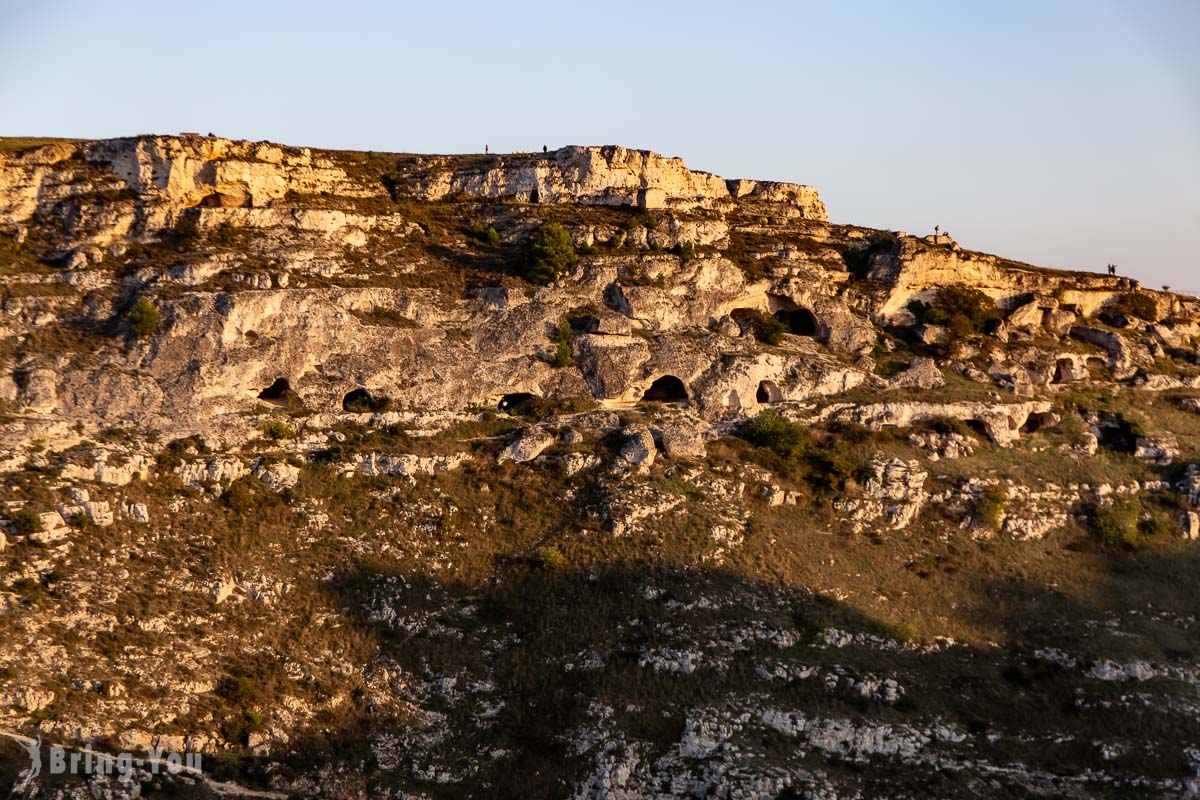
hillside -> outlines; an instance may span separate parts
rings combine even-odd
[[[22,797],[209,797],[220,791],[303,797],[823,798],[1191,797],[1200,792],[1200,605],[1200,301],[1113,276],[1051,270],[968,250],[948,238],[831,224],[813,187],[715,176],[653,153],[616,147],[569,147],[547,153],[458,156],[339,152],[183,134],[99,141],[0,139],[0,731],[106,752],[202,752],[208,777],[26,778],[27,755],[0,737],[0,784]]]

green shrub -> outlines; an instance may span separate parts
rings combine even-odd
[[[491,247],[498,246],[501,242],[501,237],[495,228],[490,225],[485,227],[481,222],[476,221],[468,228],[468,235],[472,238],[481,243]]]
[[[748,324],[751,332],[757,341],[770,346],[778,345],[782,340],[784,334],[788,332],[787,326],[773,315],[765,314],[760,311],[750,311],[738,312],[745,315],[738,318],[743,325]]]
[[[778,345],[782,340],[783,336],[788,330],[787,326],[773,315],[765,314],[760,314],[755,322],[754,333],[756,339],[765,344],[772,346]]]
[[[554,338],[555,348],[553,364],[558,368],[568,367],[574,365],[572,346],[574,332],[569,320],[564,317],[560,321],[556,329]]]
[[[960,286],[951,286],[940,289],[932,304],[914,300],[907,307],[916,316],[919,322],[948,327],[956,337],[967,337],[981,332],[990,321],[1000,318],[1000,313],[992,299],[977,289]]]
[[[561,226],[555,223],[546,223],[535,231],[530,247],[530,258],[525,271],[525,277],[532,282],[544,285],[551,283],[566,273],[578,260],[574,244],[568,232]]]
[[[767,448],[782,458],[788,460],[801,459],[811,445],[811,436],[806,428],[785,418],[774,410],[766,410],[744,423],[741,429],[741,436],[747,441],[759,447]]]
[[[557,571],[563,569],[566,565],[566,557],[557,549],[550,546],[541,546],[533,553],[533,562],[541,569],[549,571]]]
[[[1102,320],[1110,324],[1118,323],[1121,317],[1134,318],[1149,322],[1158,322],[1158,311],[1157,304],[1150,296],[1139,293],[1129,292],[1121,295],[1114,301],[1103,307],[1100,315]]]
[[[1128,500],[1118,500],[1108,507],[1092,503],[1086,510],[1088,528],[1094,538],[1107,547],[1118,547],[1129,550],[1136,549],[1139,539],[1140,506],[1136,502]]]
[[[199,237],[199,230],[196,220],[189,216],[183,216],[178,219],[175,225],[167,234],[165,238],[166,243],[177,252],[183,253],[188,251],[192,248]]]
[[[811,450],[807,457],[814,472],[814,481],[818,486],[830,491],[842,491],[850,481],[862,484],[875,477],[875,472],[867,461],[863,449],[852,445],[843,439],[837,439],[830,444]]]
[[[132,307],[129,316],[131,330],[135,336],[142,337],[150,336],[157,332],[160,322],[160,313],[151,301],[145,297],[139,297]]]
[[[260,431],[269,438],[275,441],[296,438],[298,432],[283,420],[275,417],[271,417],[260,422],[259,427]]]
[[[22,509],[11,514],[9,518],[10,523],[16,533],[26,535],[41,532],[43,528],[39,516],[28,510]]]
[[[919,633],[918,628],[914,625],[910,623],[895,623],[884,620],[878,620],[875,625],[879,633],[902,644],[910,644],[914,642],[918,639]]]
[[[689,240],[680,242],[674,246],[673,251],[676,254],[685,262],[694,259],[696,255],[695,243]]]
[[[989,485],[984,490],[982,494],[974,500],[974,515],[977,521],[989,530],[999,532],[1001,528],[1008,498],[1006,490],[1000,485]]]
[[[898,239],[892,231],[876,231],[869,242],[865,247],[849,245],[842,247],[840,251],[842,259],[848,273],[857,280],[865,279],[870,271],[872,256],[882,253],[889,253],[894,251],[898,244]]]

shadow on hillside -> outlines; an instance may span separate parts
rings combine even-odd
[[[374,785],[425,791],[432,797],[563,797],[590,768],[589,755],[578,755],[572,741],[582,726],[595,726],[597,707],[611,709],[612,726],[658,758],[679,742],[689,709],[753,702],[826,718],[922,727],[937,719],[967,732],[970,756],[1006,766],[1019,762],[1050,776],[1079,776],[1089,772],[1178,780],[1188,772],[1180,745],[1194,732],[1188,715],[1164,712],[1155,701],[1187,689],[1164,677],[1136,686],[1152,702],[1126,703],[1127,684],[1098,682],[1085,674],[1093,658],[1141,658],[1166,664],[1194,663],[1200,644],[1194,627],[1141,615],[1143,593],[1167,578],[1157,606],[1175,615],[1195,608],[1188,591],[1200,575],[1200,555],[1192,552],[1115,557],[1110,582],[1084,601],[1051,588],[995,579],[981,584],[970,613],[987,614],[990,592],[1021,593],[1025,617],[1003,620],[1014,635],[996,649],[891,647],[884,643],[898,628],[801,588],[753,580],[720,568],[670,567],[638,563],[601,570],[547,571],[516,559],[497,565],[497,577],[489,586],[469,586],[372,566],[347,570],[332,583],[332,600],[379,639],[379,658],[398,666],[418,689],[411,698],[425,711],[444,715],[444,738],[426,749],[418,726],[391,765],[360,758]],[[970,777],[966,772],[938,771],[885,759],[868,772],[792,745],[775,754],[783,768],[827,769],[845,788],[874,796],[905,790],[928,796],[962,796]],[[894,706],[829,689],[821,679],[766,681],[759,669],[781,662],[854,676],[896,676],[906,693]],[[316,738],[310,746],[322,749],[363,741],[368,730],[401,729],[412,721],[378,718],[365,706],[346,718],[349,729]],[[644,662],[675,651],[699,653],[699,668],[692,672],[657,671]],[[451,774],[473,774],[477,792],[432,783],[421,771],[435,768]],[[977,796],[1005,797],[1024,790],[1016,779],[992,777],[989,788],[972,787]],[[1115,738],[1143,743],[1135,751],[1105,759],[1094,742]],[[1037,648],[1057,645],[1081,657],[1070,669],[1034,654]],[[747,631],[793,631],[797,642],[783,648],[747,635]],[[874,640],[830,647],[823,632],[832,628]],[[1104,624],[1117,611],[1128,624],[1118,634]]]

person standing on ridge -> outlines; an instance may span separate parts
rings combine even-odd
[[[489,154],[489,145],[485,144],[485,155],[488,154]]]
[[[547,144],[546,146],[544,143],[543,148],[543,152],[544,154],[548,152]]]

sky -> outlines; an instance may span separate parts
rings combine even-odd
[[[465,1],[448,3],[209,0],[205,3],[28,1],[0,0],[0,135],[97,137],[190,131],[316,147],[415,152],[508,151],[577,144],[618,144],[681,156],[689,166],[721,175],[800,182],[818,187],[834,221],[925,234],[938,224],[965,247],[1046,266],[1103,271],[1110,261],[1148,286],[1200,291],[1200,0],[948,2],[667,2],[611,0],[603,4]]]

